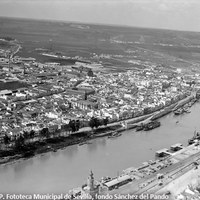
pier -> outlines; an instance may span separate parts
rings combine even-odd
[[[173,145],[169,148],[173,151],[177,151],[183,149],[183,145],[180,143],[178,143]]]
[[[171,156],[172,154],[172,152],[171,154],[167,148],[163,148],[163,149],[156,151],[156,156],[158,157]]]

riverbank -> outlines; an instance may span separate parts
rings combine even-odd
[[[126,121],[127,126],[122,126],[122,122],[116,122],[99,128],[95,130],[90,129],[92,128],[86,127],[84,128],[79,131],[72,134],[66,136],[62,136],[54,138],[48,138],[44,139],[41,141],[32,141],[24,146],[23,148],[19,149],[14,148],[5,150],[0,150],[0,165],[3,164],[10,163],[20,159],[26,159],[35,156],[39,154],[48,152],[53,151],[57,151],[58,149],[62,149],[67,147],[73,145],[86,142],[87,141],[97,138],[102,133],[118,130],[119,132],[134,128],[140,123],[146,123],[150,120],[158,119],[169,113],[173,111],[173,109],[179,105],[183,106],[194,98],[187,98],[177,103],[176,103],[172,105],[154,113],[143,116],[142,116],[135,118],[124,120],[125,123]],[[99,137],[104,137],[108,135],[107,134],[103,134]]]
[[[127,130],[122,132],[122,136],[109,140],[107,136],[88,141],[87,144],[81,145],[73,145],[66,148],[60,149],[56,152],[51,151],[47,153],[41,153],[29,159],[13,161],[12,163],[4,164],[0,166],[0,179],[5,181],[0,184],[1,190],[6,193],[21,193],[26,190],[29,193],[48,193],[52,192],[57,193],[64,193],[85,183],[91,169],[93,171],[95,180],[101,180],[101,178],[105,176],[114,177],[118,174],[122,173],[124,169],[131,167],[139,167],[144,162],[151,160],[155,160],[155,152],[165,147],[168,148],[173,144],[180,143],[187,147],[189,137],[192,138],[194,134],[194,130],[199,131],[200,127],[199,121],[200,115],[200,102],[197,102],[190,108],[192,113],[179,115],[174,115],[173,112],[159,119],[161,126],[148,132],[144,131]],[[179,120],[179,124],[175,122]],[[55,187],[55,182],[58,183]],[[43,187],[48,184],[48,187]]]
[[[52,151],[55,152],[60,149],[63,149],[69,146],[86,142],[87,141],[94,139],[101,136],[102,133],[108,133],[107,135],[113,131],[120,128],[119,124],[112,127],[102,127],[96,130],[91,130],[88,132],[79,132],[79,134],[73,134],[65,136],[62,136],[54,138],[49,138],[43,139],[41,142],[40,140],[34,141],[29,141],[19,148],[20,147],[11,147],[13,148],[8,147],[7,149],[1,150],[0,151],[0,165],[13,162],[17,160],[30,158],[39,154],[47,153]],[[90,133],[92,132],[93,134]]]

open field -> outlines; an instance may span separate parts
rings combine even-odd
[[[198,69],[200,60],[200,33],[175,31],[169,30],[148,29],[142,28],[98,25],[78,24],[68,22],[42,21],[20,19],[0,18],[0,37],[4,37],[7,36],[15,38],[21,43],[23,48],[19,51],[18,55],[26,57],[34,57],[41,62],[47,62],[49,58],[41,55],[34,49],[42,48],[52,52],[58,52],[66,56],[81,56],[86,59],[91,59],[108,63],[112,66],[116,66],[120,70],[131,69],[135,65],[129,61],[139,61],[141,66],[147,61],[148,62],[158,64],[163,64],[167,66],[171,65],[177,67],[182,67],[187,68],[192,66]],[[108,58],[104,58],[100,57],[94,58],[93,53],[97,54],[98,56],[102,54],[111,56]],[[68,62],[64,62],[64,64],[70,64],[74,63],[70,61]],[[54,58],[49,61],[54,61]]]

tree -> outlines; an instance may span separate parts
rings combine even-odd
[[[25,131],[23,131],[23,135],[25,140],[29,139],[30,137],[30,136],[29,132]]]
[[[70,120],[69,125],[72,130],[72,132],[75,132],[76,130],[76,124],[75,120]]]
[[[5,146],[6,145],[7,146],[10,142],[11,139],[6,133],[3,138]]]
[[[44,138],[49,138],[50,134],[48,128],[43,128],[40,132],[40,136]]]
[[[94,118],[95,126],[95,128],[98,128],[101,124],[100,120],[98,118]]]
[[[45,128],[45,134],[46,138],[49,138],[50,137],[50,133],[48,128]]]
[[[35,136],[35,132],[36,131],[32,130],[30,132],[30,137],[32,140]]]
[[[109,121],[108,117],[107,117],[103,119],[103,125],[106,126],[107,126],[107,125]]]
[[[89,122],[89,126],[93,129],[95,126],[95,122],[94,117],[92,117]]]
[[[78,131],[80,127],[80,122],[81,121],[77,120],[75,122],[75,127],[76,131]]]
[[[25,140],[23,136],[22,135],[21,133],[20,135],[17,139],[16,137],[15,144],[15,148],[20,149],[24,146],[25,142]]]
[[[89,122],[89,126],[93,129],[94,127],[97,128],[101,125],[101,123],[99,119],[94,117],[92,117]]]

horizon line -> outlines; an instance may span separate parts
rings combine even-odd
[[[185,32],[200,33],[200,31],[190,30],[180,30],[176,29],[162,28],[149,27],[139,26],[128,25],[118,24],[109,24],[98,22],[88,22],[74,21],[70,21],[58,19],[46,19],[34,18],[18,17],[2,16],[0,14],[0,18],[12,19],[21,20],[28,20],[35,21],[52,22],[59,22],[66,23],[83,24],[91,25],[104,26],[109,26],[125,28],[129,28],[146,29],[150,29],[164,31],[168,31]]]

